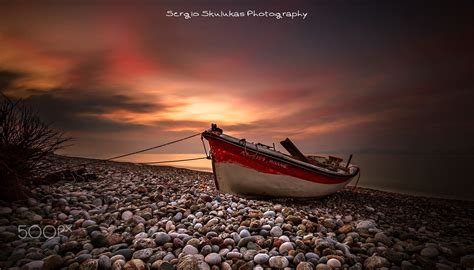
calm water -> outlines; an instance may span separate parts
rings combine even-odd
[[[421,195],[437,197],[474,200],[474,179],[472,170],[474,163],[474,155],[470,156],[463,156],[407,155],[391,155],[355,154],[352,163],[359,165],[361,169],[361,177],[359,182],[359,186],[408,194]],[[139,162],[148,162],[201,157],[204,155],[199,154],[144,154],[133,156],[128,159],[123,159],[123,161]],[[211,171],[211,160],[198,160],[178,163],[159,164],[205,171]],[[348,155],[337,155],[346,158]]]

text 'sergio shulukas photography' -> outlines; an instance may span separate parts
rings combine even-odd
[[[257,18],[270,18],[278,20],[287,19],[300,19],[305,20],[308,16],[309,13],[298,10],[294,11],[260,11],[256,10],[238,11],[230,11],[232,10],[224,11],[220,10],[220,11],[205,10],[199,11],[177,11],[169,10],[166,12],[166,16],[169,17],[183,18],[187,20],[197,17],[210,18],[242,18],[246,17]]]

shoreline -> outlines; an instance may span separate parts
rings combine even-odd
[[[219,193],[215,188],[211,173],[166,166],[139,165],[125,162],[104,161],[85,166],[88,175],[93,175],[95,180],[65,179],[31,188],[37,198],[13,203],[0,202],[0,268],[25,269],[185,269],[192,266],[201,269],[263,269],[269,267],[276,269],[288,267],[299,269],[373,269],[383,267],[390,269],[456,269],[474,264],[473,202],[412,196],[357,187],[355,191],[348,188],[323,198],[308,200],[278,199],[257,200]],[[20,239],[18,232],[21,225],[25,228],[52,226],[57,229],[70,226],[70,230],[49,239],[44,237]],[[89,159],[56,156],[53,170],[75,166]]]
[[[452,196],[435,195],[427,192],[417,192],[419,191],[411,192],[407,190],[392,188],[394,189],[389,188],[377,187],[371,185],[369,186],[359,185],[358,184],[357,188],[370,190],[376,192],[383,192],[402,196],[419,197],[429,199],[454,201],[469,202],[474,203],[474,195],[471,200],[464,198],[459,198]],[[188,167],[175,166],[171,165],[151,165],[135,163],[130,161],[111,161],[118,163],[124,163],[132,165],[149,166],[164,167],[168,167],[199,172],[210,173],[212,176],[212,169]],[[93,160],[94,161],[101,162],[101,159],[83,157],[71,156],[57,155],[60,157],[89,161]],[[354,187],[351,182],[356,182],[354,178],[345,188],[350,188]]]

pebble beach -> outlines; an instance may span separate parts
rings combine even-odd
[[[98,162],[85,166],[84,177],[66,178],[32,187],[33,197],[25,201],[10,203],[0,201],[0,269],[131,269],[295,269],[299,270],[356,269],[474,269],[474,202],[411,196],[360,188],[347,188],[337,193],[320,199],[302,200],[281,199],[269,200],[249,199],[217,192],[211,173],[160,166],[152,166],[114,162]],[[75,158],[57,157],[55,168],[59,170],[83,163],[89,160]]]

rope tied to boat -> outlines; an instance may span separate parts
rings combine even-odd
[[[169,163],[180,162],[189,161],[200,160],[207,159],[211,159],[207,156],[205,157],[200,157],[184,159],[172,160],[161,161],[149,162],[141,162],[136,164],[139,164],[150,165],[154,164]]]
[[[204,142],[203,137],[201,132],[198,133],[194,134],[178,139],[158,145],[139,150],[124,154],[119,155],[104,159],[95,159],[95,160],[76,165],[68,166],[65,168],[52,172],[52,174],[67,170],[70,170],[76,168],[83,167],[97,163],[106,161],[110,161],[115,160],[121,158],[130,156],[149,151],[166,146],[190,139],[197,136],[201,135],[201,138],[206,156],[204,157],[189,158],[185,159],[169,160],[164,161],[144,162],[133,162],[139,164],[158,164],[165,163],[182,162],[195,160],[206,159],[211,159],[210,151],[209,154]]]
[[[155,146],[140,150],[125,154],[117,156],[102,160],[100,161],[109,161],[125,157],[141,153],[156,149],[162,147],[179,142],[195,137],[202,134],[203,133],[198,133],[186,137],[169,142],[165,143]]]

